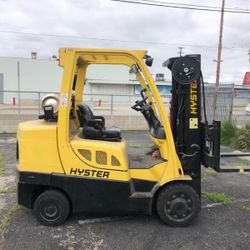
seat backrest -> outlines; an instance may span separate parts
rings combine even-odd
[[[92,111],[88,105],[84,103],[85,104],[80,104],[79,103],[77,112],[81,128],[82,127],[84,127],[88,121],[92,120],[94,116]]]

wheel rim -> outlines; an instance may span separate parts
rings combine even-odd
[[[182,221],[186,220],[190,217],[192,216],[193,210],[193,203],[191,198],[184,193],[180,192],[181,193],[176,193],[170,196],[165,205],[165,212],[167,216],[173,220],[181,222]]]
[[[49,221],[54,221],[58,219],[60,212],[58,206],[55,204],[48,204],[46,205],[42,208],[40,212],[40,215],[44,220]]]

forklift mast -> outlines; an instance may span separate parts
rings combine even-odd
[[[201,187],[201,165],[219,170],[220,161],[220,121],[214,121],[210,125],[206,119],[204,85],[201,69],[201,56],[195,54],[193,55],[187,55],[183,57],[179,57],[171,58],[164,62],[163,66],[168,67],[172,72],[172,97],[170,111],[170,118],[175,145],[185,173],[190,175],[193,179],[192,184],[195,189],[200,193]]]

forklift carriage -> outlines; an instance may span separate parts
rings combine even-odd
[[[44,114],[39,116],[40,119],[19,124],[17,135],[18,145],[17,149],[18,161],[18,203],[33,210],[38,220],[45,225],[58,225],[64,222],[70,213],[82,212],[86,214],[152,214],[155,210],[163,222],[172,226],[185,226],[191,223],[196,217],[200,209],[201,181],[201,164],[218,170],[220,153],[219,149],[220,125],[218,121],[208,124],[202,115],[201,99],[203,82],[200,67],[200,55],[192,55],[170,59],[164,63],[172,72],[172,97],[170,125],[165,108],[159,93],[146,65],[151,66],[152,58],[148,56],[146,51],[133,51],[113,49],[78,49],[62,48],[60,52],[60,65],[64,70],[62,84],[59,98],[52,96],[45,97],[42,103]],[[136,162],[128,153],[128,145],[119,128],[106,128],[105,117],[94,115],[91,109],[83,100],[84,86],[87,68],[92,64],[111,64],[128,66],[136,76],[141,86],[141,98],[131,108],[136,111],[141,112],[149,127],[148,132],[154,148],[152,152],[143,154],[144,161]],[[152,153],[158,157],[152,157]]]

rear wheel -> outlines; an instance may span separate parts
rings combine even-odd
[[[62,192],[55,190],[48,190],[39,195],[36,200],[34,206],[34,212],[36,217],[41,224],[49,226],[56,226],[62,224],[67,218],[70,212],[70,204],[68,199]]]
[[[174,183],[176,184],[171,184],[163,188],[157,198],[156,205],[158,214],[162,221],[167,224],[171,226],[186,226],[190,224],[196,217],[199,212],[200,208],[200,199],[196,191],[190,186],[186,184],[178,183]]]

